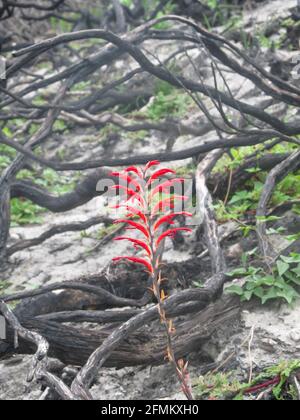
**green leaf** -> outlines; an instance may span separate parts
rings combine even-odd
[[[270,287],[274,285],[275,281],[274,277],[270,275],[268,276],[266,276],[262,278],[262,280],[261,284],[265,285]]]
[[[263,299],[265,294],[265,289],[264,291],[263,287],[258,287],[260,288],[256,288],[254,291],[254,295],[259,298],[262,299]]]
[[[276,287],[271,287],[268,291],[262,298],[262,304],[264,304],[268,301],[274,299],[276,299],[278,296],[278,289],[277,291]]]
[[[293,269],[285,273],[285,278],[286,278],[291,282],[295,284],[300,286],[300,273],[299,269],[295,268],[297,269]]]
[[[287,263],[289,264],[296,263],[300,263],[300,254],[299,254],[291,253],[293,254],[289,254],[291,255],[287,257],[285,256],[281,256],[281,260],[282,260]]]
[[[300,280],[300,264],[297,264],[299,265],[295,268],[294,268],[290,270],[294,273],[299,277],[299,282]]]
[[[279,275],[281,277],[288,271],[290,266],[289,265],[289,264],[283,261],[279,261],[281,260],[277,261],[277,263],[276,263]]]
[[[242,297],[242,301],[250,301],[254,293],[253,291],[248,291],[244,292],[244,293]]]
[[[204,287],[204,283],[201,283],[201,281],[194,281],[193,284],[196,288],[203,288]]]
[[[277,221],[282,219],[282,217],[274,216],[257,216],[256,218],[258,221],[265,222]]]
[[[281,297],[286,300],[288,304],[292,304],[295,299],[299,296],[297,292],[295,291],[292,292],[288,291],[279,291],[278,293],[278,297]]]
[[[244,295],[244,291],[242,287],[237,285],[232,285],[228,287],[225,290],[226,293],[231,294],[236,294],[240,296],[242,296]]]
[[[238,268],[230,272],[226,273],[227,276],[232,277],[239,277],[248,275],[250,273],[243,267],[239,267],[241,268]]]
[[[251,199],[251,194],[247,191],[241,191],[237,193],[232,197],[232,198],[229,203],[230,204],[232,204],[249,199]]]

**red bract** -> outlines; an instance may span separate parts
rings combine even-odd
[[[167,174],[175,174],[177,173],[173,170],[169,169],[161,169],[152,174],[148,181],[148,185],[149,185],[155,180]]]
[[[180,216],[192,217],[192,213],[190,213],[182,211],[183,212],[170,213],[172,214],[166,215],[157,220],[153,227],[154,231],[158,231],[157,230],[162,224],[167,223],[172,224],[174,223],[173,220],[175,217]]]
[[[119,241],[126,240],[133,243],[135,245],[144,249],[147,253],[150,258],[152,256],[152,252],[149,246],[146,242],[136,239],[128,237],[118,237],[114,239],[117,241]]]
[[[150,168],[154,166],[157,166],[161,163],[157,160],[152,161],[148,162],[146,166],[145,167],[144,172],[146,173]]]
[[[124,208],[129,211],[128,212],[132,213],[125,216],[128,218],[131,218],[135,216],[138,216],[146,225],[147,223],[147,218],[146,216],[141,210],[131,206],[127,205],[118,205],[113,207],[116,209]]]
[[[115,262],[116,262],[124,260],[128,260],[128,261],[143,265],[144,265],[151,274],[155,271],[154,270],[151,263],[146,260],[142,258],[126,256],[122,256],[124,257],[117,257],[112,260]]]
[[[128,224],[133,228],[138,230],[144,234],[149,240],[151,236],[149,231],[147,227],[140,223],[125,219],[119,219],[121,220],[117,220],[113,223],[118,224],[120,224],[125,223],[123,224]]]
[[[156,241],[156,246],[158,247],[162,241],[164,239],[167,237],[174,237],[177,232],[180,231],[192,232],[192,229],[188,228],[184,228],[178,227],[180,228],[175,228],[167,230],[167,231],[160,235],[158,239]]]
[[[137,174],[135,175],[137,175],[141,178],[143,178],[143,174],[141,170],[138,168],[134,166],[131,166],[127,168],[126,167],[125,172],[132,172]]]

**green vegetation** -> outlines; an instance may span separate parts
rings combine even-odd
[[[50,192],[58,195],[67,193],[75,187],[75,179],[70,180],[67,176],[62,176],[51,169],[45,169],[42,173],[32,172],[28,170],[22,170],[18,175],[17,179],[21,180],[28,179],[34,181],[35,184],[45,188]],[[29,201],[21,198],[16,198],[11,201],[11,215],[12,225],[14,226],[30,224],[40,224],[43,220],[41,216],[46,210],[37,205],[36,205]]]
[[[38,224],[42,223],[42,219],[40,216],[41,213],[45,211],[45,210],[27,200],[13,198],[11,201],[11,220],[12,226],[24,225],[31,224]]]
[[[194,387],[194,389],[197,399],[221,400],[226,399],[242,400],[247,396],[248,400],[253,395],[258,394],[273,386],[271,394],[274,400],[298,400],[298,395],[294,385],[290,381],[291,376],[300,370],[300,360],[292,360],[290,361],[283,361],[274,366],[266,368],[263,372],[259,374],[249,383],[244,383],[236,378],[236,372],[220,373],[208,373],[207,375],[200,377]]]
[[[67,33],[72,31],[72,28],[73,24],[62,19],[56,18],[58,17],[52,16],[54,17],[50,17],[50,22],[52,29],[56,32]]]
[[[155,121],[163,119],[171,115],[175,118],[184,116],[192,105],[194,104],[193,100],[186,94],[179,91],[172,86],[166,82],[159,82],[156,86],[155,92],[155,96],[153,101],[147,109],[147,117]]]
[[[221,221],[245,219],[245,216],[255,216],[258,202],[262,192],[267,174],[254,169],[255,176],[245,184],[245,189],[236,192],[229,201],[226,207],[222,201],[218,202],[215,207],[218,220]],[[280,204],[298,199],[300,196],[300,174],[299,172],[295,174],[290,174],[276,186],[270,205],[271,207],[275,207]],[[300,212],[300,205],[294,205],[294,211],[298,213]]]
[[[0,145],[0,170],[5,169],[16,155],[16,152],[12,149],[11,148],[4,145]]]
[[[59,119],[57,120],[56,120],[53,126],[53,130],[56,131],[63,132],[67,132],[69,131],[67,125],[64,120]]]
[[[0,280],[0,293],[6,290],[11,284],[7,281]]]
[[[246,171],[254,175],[245,184],[245,188],[234,193],[226,206],[223,202],[218,202],[215,207],[217,218],[220,222],[231,220],[244,220],[248,216],[255,216],[258,202],[262,192],[267,175],[267,173],[262,171],[259,167],[252,167]],[[299,200],[300,196],[300,171],[289,174],[284,180],[277,184],[270,203],[270,207],[275,207],[283,203],[295,200]],[[242,165],[246,162],[246,158],[256,152],[258,160],[263,152],[262,147],[260,144],[259,146],[252,146],[239,149],[231,149],[232,160],[227,156],[220,160],[214,172],[226,171],[233,171]],[[274,147],[270,152],[273,153],[285,153],[295,151],[295,145],[283,145],[281,144]],[[296,212],[300,212],[300,206],[295,205],[293,209]]]
[[[116,230],[116,225],[112,224],[112,225],[105,226],[99,229],[97,233],[97,238],[98,240],[102,240],[104,238],[108,235],[112,233]]]
[[[265,272],[262,268],[250,266],[250,267],[245,266],[237,269],[227,274],[234,278],[240,277],[244,278],[244,285],[242,286],[234,284],[226,288],[226,293],[231,293],[240,296],[242,301],[248,301],[255,297],[259,298],[263,305],[270,300],[279,299],[283,299],[289,304],[291,304],[297,300],[300,296],[296,289],[296,287],[300,286],[300,254],[291,254],[289,257],[281,256],[277,261],[272,273]]]

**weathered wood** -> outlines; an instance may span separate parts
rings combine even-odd
[[[263,257],[265,262],[270,268],[273,263],[276,256],[276,253],[268,237],[267,230],[266,216],[267,212],[267,207],[277,183],[283,179],[291,172],[298,168],[300,160],[300,150],[298,149],[287,158],[276,166],[272,170],[268,175],[260,198],[257,210],[257,222],[256,227],[260,251]]]
[[[225,260],[221,246],[221,243],[219,237],[217,224],[214,210],[212,197],[207,186],[207,178],[220,158],[223,156],[224,152],[221,148],[211,152],[199,163],[196,173],[196,183],[197,199],[198,211],[203,218],[205,238],[207,246],[211,259],[212,273],[214,274],[224,272],[226,267]]]
[[[80,277],[71,282],[57,283],[49,286],[34,290],[21,292],[10,296],[0,296],[0,300],[18,300],[22,299],[15,311],[19,318],[32,318],[41,315],[72,311],[85,310],[104,310],[115,307],[114,301],[117,300],[126,306],[140,306],[147,303],[152,300],[152,296],[148,293],[147,285],[148,275],[142,270],[135,266],[133,271],[129,269],[127,264],[123,266],[110,267],[109,274],[105,271],[94,275]],[[193,280],[197,280],[205,278],[203,274],[205,266],[201,258],[192,258],[184,262],[167,264],[162,267],[162,272],[164,276],[168,273],[168,282],[164,285],[167,292],[173,289],[187,288],[191,286]],[[77,284],[79,288],[83,284],[84,289],[92,291],[94,287],[98,287],[97,294],[93,294],[80,290],[68,289],[64,289],[64,284],[71,287],[71,283]],[[101,293],[101,289],[116,295],[111,302],[106,298],[106,293]],[[57,294],[50,290],[61,289],[61,293]],[[91,290],[88,286],[92,286]]]
[[[22,326],[30,331],[34,331],[45,338],[50,343],[50,350],[49,355],[57,358],[66,364],[83,366],[91,355],[116,328],[115,324],[98,329],[81,329],[35,318],[21,320]],[[239,303],[235,299],[227,298],[218,301],[202,311],[183,321],[175,320],[176,332],[174,343],[176,356],[180,358],[200,349],[216,330],[226,322],[239,319]],[[113,351],[108,359],[104,362],[104,366],[121,368],[127,366],[146,365],[151,364],[155,365],[164,363],[165,351],[165,337],[158,324],[152,325],[153,315],[149,319],[149,325],[132,334]],[[35,352],[35,346],[20,338],[18,353],[23,354]],[[5,343],[10,345],[10,350],[13,351],[14,334],[12,329],[8,328],[7,339]],[[156,308],[154,307],[154,320],[156,317]],[[1,341],[0,343],[0,356],[1,354]]]

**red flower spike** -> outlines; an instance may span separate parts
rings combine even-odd
[[[183,212],[178,212],[174,213],[164,216],[157,220],[153,228],[155,232],[162,224],[167,223],[173,224],[172,220],[176,217],[179,216],[181,216],[192,217],[192,213],[181,211]]]
[[[119,241],[126,240],[133,243],[133,244],[138,246],[139,247],[143,248],[147,253],[150,258],[152,256],[152,252],[149,246],[144,242],[140,240],[131,238],[129,237],[118,237],[113,240]]]
[[[176,195],[175,191],[171,191],[171,187],[177,182],[183,182],[183,180],[178,178],[163,181],[159,180],[159,186],[150,185],[152,182],[167,174],[176,173],[170,169],[163,169],[157,170],[150,176],[146,185],[143,184],[147,175],[147,170],[160,163],[157,161],[150,161],[143,170],[133,166],[128,168],[122,173],[115,172],[114,175],[119,176],[128,183],[127,188],[120,186],[114,188],[125,189],[129,198],[116,206],[116,208],[125,208],[127,215],[122,219],[114,223],[124,223],[129,230],[137,230],[145,236],[142,240],[129,237],[124,235],[114,239],[118,241],[126,240],[133,244],[135,249],[144,251],[142,258],[133,256],[123,256],[112,259],[114,262],[123,261],[125,260],[142,265],[152,277],[152,287],[148,289],[151,290],[157,299],[158,303],[158,312],[160,317],[161,323],[165,325],[168,338],[167,359],[175,364],[175,370],[183,391],[189,400],[194,399],[189,386],[189,379],[187,367],[183,360],[176,362],[172,345],[172,340],[171,336],[175,331],[172,321],[167,320],[165,309],[163,309],[162,302],[167,298],[161,286],[163,280],[161,277],[161,262],[162,256],[157,250],[164,239],[168,237],[174,237],[177,232],[181,231],[188,232],[192,232],[192,229],[181,227],[169,229],[166,224],[174,224],[174,219],[180,215],[188,217],[193,215],[185,211],[175,211],[176,200],[180,200],[178,205],[188,198],[181,195]],[[127,174],[132,171],[136,176],[141,178],[141,182],[134,181],[136,180]],[[167,210],[167,214],[158,217],[158,210]],[[157,193],[162,193],[158,197],[155,202],[159,201],[156,205],[152,200]],[[149,207],[152,207],[152,202],[155,209],[149,214]],[[136,217],[140,218],[137,222],[132,219]],[[130,184],[135,185],[132,189]],[[161,233],[159,229],[161,226]]]
[[[144,265],[151,274],[155,271],[154,270],[151,263],[146,260],[142,258],[126,256],[122,257],[118,257],[113,259],[114,262],[118,262],[123,260],[127,260],[131,262],[139,264]]]
[[[134,229],[136,229],[142,232],[147,238],[148,239],[150,239],[151,236],[148,228],[141,224],[133,221],[131,220],[123,219],[119,219],[121,220],[117,220],[113,223],[117,224],[121,224],[123,223],[128,224]]]
[[[192,230],[193,229],[187,228],[183,228],[183,227],[181,228],[176,228],[170,229],[165,232],[161,235],[159,237],[156,242],[156,246],[158,247],[163,240],[167,237],[174,237],[176,233],[176,232],[181,231],[190,232],[191,234]]]
[[[175,174],[177,173],[173,170],[169,169],[161,169],[152,174],[148,181],[147,185],[149,185],[155,180],[162,176],[166,175],[167,174]]]
[[[148,162],[146,166],[145,167],[144,172],[146,173],[150,168],[154,166],[158,166],[160,163],[160,161],[156,160]]]

